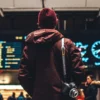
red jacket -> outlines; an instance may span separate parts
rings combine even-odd
[[[32,96],[32,100],[65,100],[63,99],[62,98],[61,92],[63,77],[62,61],[61,48],[61,38],[63,38],[63,35],[59,32],[57,30],[51,29],[41,29],[30,33],[27,37],[26,41],[26,44],[23,50],[23,55],[21,60],[19,72],[18,77],[20,83],[27,92]],[[67,79],[68,82],[72,80],[71,79],[78,85],[80,84],[83,78],[83,73],[81,69],[82,64],[83,65],[80,54],[79,50],[75,47],[74,43],[69,39],[65,38],[64,41],[65,46],[66,50],[66,67],[68,76]]]

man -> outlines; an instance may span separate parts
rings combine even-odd
[[[38,25],[40,28],[41,29],[32,32],[28,35],[26,41],[25,39],[26,44],[23,50],[23,55],[21,60],[18,78],[20,82],[20,83],[30,96],[32,96],[32,100],[64,100],[62,94],[61,95],[62,87],[62,81],[64,80],[63,75],[62,58],[61,43],[61,39],[64,37],[59,31],[55,30],[55,28],[58,23],[58,19],[55,12],[51,9],[47,8],[45,8],[41,10],[38,15]],[[79,51],[75,46],[74,44],[70,39],[64,38],[65,52],[67,78],[67,82],[70,82],[71,80],[77,84],[78,85],[80,84],[83,79],[83,72],[81,67],[83,64],[81,60],[80,52]]]
[[[20,92],[20,94],[17,98],[17,100],[25,100],[25,98],[23,92]]]
[[[3,96],[0,92],[0,100],[3,100]]]
[[[9,96],[7,100],[16,100],[15,94],[16,95],[14,91],[11,96]]]
[[[28,95],[30,94],[26,94],[26,96],[25,100],[32,100],[30,96]]]
[[[86,79],[85,88],[84,87],[85,100],[96,100],[97,92],[97,86],[91,82],[95,81],[94,80],[94,79],[93,75],[88,75]]]

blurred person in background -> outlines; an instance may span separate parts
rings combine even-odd
[[[17,100],[25,100],[25,98],[22,91],[21,93],[20,91],[20,94],[17,98]]]
[[[16,100],[15,93],[14,91],[11,96],[9,96],[7,100]]]
[[[79,91],[78,89],[79,93],[77,97],[76,96],[76,100],[85,100],[85,95],[83,91],[83,89],[79,89]]]
[[[92,75],[88,75],[86,78],[85,87],[84,88],[85,100],[98,100],[96,98],[98,90],[97,89],[98,87],[94,84],[91,83],[94,81],[94,76]]]
[[[25,100],[32,100],[30,96],[27,94],[26,95]]]
[[[38,25],[40,29],[32,32],[28,35],[25,41],[25,46],[23,50],[23,54],[21,59],[18,77],[20,83],[27,92],[32,98],[32,100],[76,100],[72,98],[68,99],[70,98],[67,96],[63,96],[61,92],[62,90],[62,84],[64,80],[63,73],[62,57],[61,42],[62,38],[64,38],[65,53],[67,78],[66,79],[68,83],[72,81],[73,80],[78,87],[83,79],[84,81],[84,73],[82,67],[83,65],[81,57],[80,52],[78,49],[70,39],[64,37],[60,32],[55,29],[57,24],[58,24],[58,19],[56,14],[54,10],[47,8],[45,8],[41,10],[38,15]]]
[[[3,96],[0,92],[0,100],[3,100]]]

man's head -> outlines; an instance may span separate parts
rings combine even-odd
[[[91,83],[94,79],[93,75],[88,75],[86,81],[87,79],[87,83],[90,84],[91,84]]]
[[[45,8],[41,10],[38,15],[38,24],[40,28],[52,28],[50,29],[54,28],[55,28],[55,27],[58,23],[58,19],[55,12],[51,9],[49,8]]]

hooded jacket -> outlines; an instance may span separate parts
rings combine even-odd
[[[64,36],[61,33],[54,29],[42,29],[31,32],[29,35],[28,35],[25,41],[26,44],[23,50],[23,53],[21,61],[20,66],[18,77],[20,83],[27,92],[32,96],[32,100],[64,100],[61,94],[62,82],[64,80],[63,75],[62,60],[61,41],[61,40]],[[78,49],[70,39],[66,38],[64,38],[65,52],[67,78],[67,82],[73,81],[78,85],[80,84],[83,79],[84,76],[81,67],[83,64],[81,58],[80,53]]]

